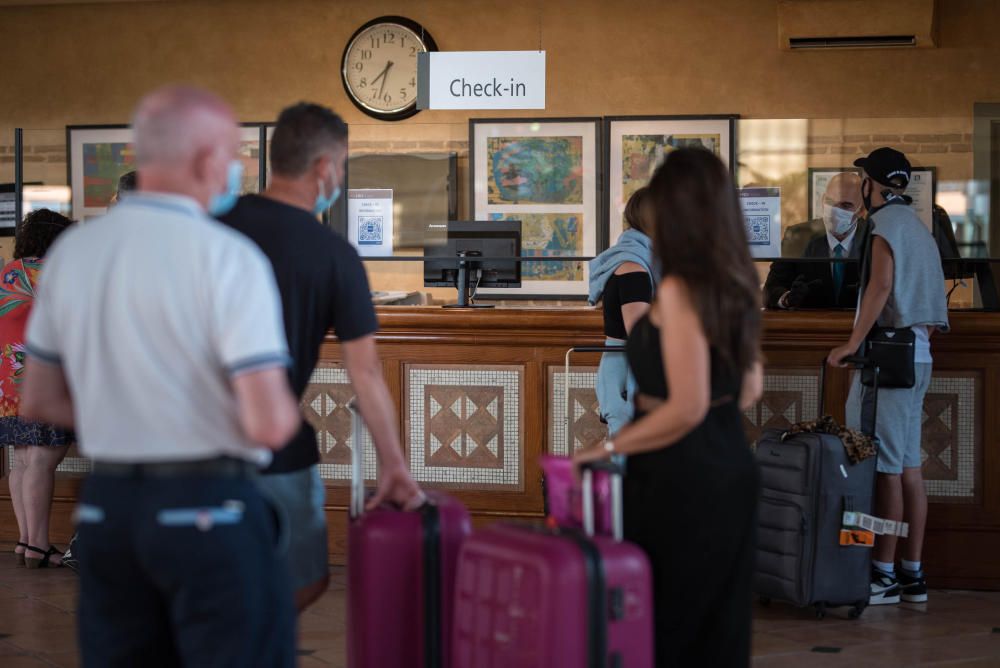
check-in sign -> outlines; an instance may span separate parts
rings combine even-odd
[[[492,51],[488,52],[427,52],[418,54],[418,82],[417,105],[418,109],[545,109],[545,51]]]

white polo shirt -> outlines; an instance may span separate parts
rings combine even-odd
[[[207,217],[195,201],[182,196],[142,193],[129,197],[104,216],[65,232],[48,254],[25,338],[29,354],[45,362],[61,364],[73,397],[76,429],[83,455],[102,461],[131,462],[194,460],[229,454],[266,465],[271,453],[248,440],[240,427],[230,379],[240,373],[289,364],[289,359],[277,289],[270,265],[261,251],[246,237]]]

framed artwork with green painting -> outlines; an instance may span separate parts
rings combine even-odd
[[[713,151],[733,172],[735,163],[735,141],[736,115],[712,116],[644,116],[606,117],[604,124],[605,152],[608,162],[605,195],[607,219],[607,245],[613,245],[627,226],[624,220],[625,204],[634,192],[648,183],[654,172],[670,152],[679,148],[698,147]]]
[[[535,119],[514,118],[510,119],[470,119],[471,208],[474,219],[484,221],[519,220],[522,224],[522,256],[553,258],[575,258],[594,257],[601,243],[601,199],[600,118],[561,118]],[[584,299],[587,293],[588,271],[586,260],[526,262],[522,263],[522,288],[509,290],[479,291],[479,297]]]
[[[133,130],[127,125],[67,126],[68,182],[71,188],[72,218],[81,221],[104,214],[116,193],[119,177],[136,168]],[[259,193],[266,178],[266,147],[274,127],[261,123],[243,123],[240,128],[240,142],[236,157],[244,164],[243,193]]]

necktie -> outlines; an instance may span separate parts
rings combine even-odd
[[[840,295],[843,283],[845,269],[844,264],[840,262],[835,262],[832,268],[834,287],[834,291],[835,297],[839,300]],[[833,253],[833,257],[837,259],[842,259],[845,255],[845,249],[841,244],[837,244]]]

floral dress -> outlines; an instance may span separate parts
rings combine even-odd
[[[23,381],[25,357],[25,332],[35,294],[34,290],[42,264],[41,258],[24,258],[7,263],[0,274],[0,445],[22,445],[61,446],[69,444],[71,437],[64,431],[46,424],[22,420],[19,416],[20,385]]]

